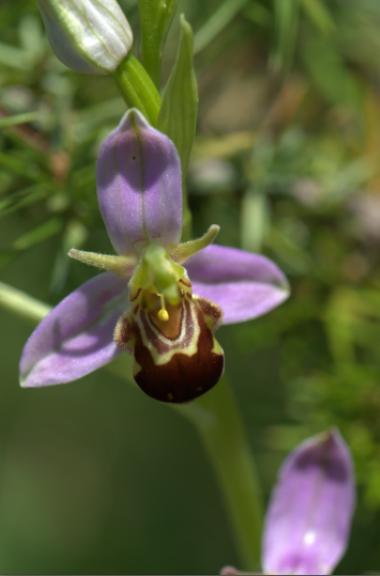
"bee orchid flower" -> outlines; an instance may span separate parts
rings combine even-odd
[[[70,294],[47,315],[31,335],[25,346],[20,363],[21,385],[25,387],[37,387],[73,381],[103,366],[124,351],[129,351],[135,358],[134,378],[143,391],[157,399],[170,402],[186,402],[209,390],[221,377],[224,364],[224,354],[213,333],[220,324],[230,324],[253,319],[273,309],[288,297],[287,280],[279,268],[267,258],[233,248],[211,245],[220,227],[214,225],[200,238],[181,243],[182,223],[182,199],[180,162],[175,146],[168,137],[151,127],[139,112],[132,108],[124,117],[119,125],[102,143],[97,164],[97,187],[100,210],[116,255],[108,255],[72,249],[69,254],[72,258],[104,270]]]

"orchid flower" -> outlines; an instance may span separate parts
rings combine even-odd
[[[100,210],[116,256],[73,250],[69,254],[72,258],[105,271],[78,288],[57,305],[37,327],[25,345],[20,364],[21,386],[36,387],[73,381],[101,367],[126,350],[135,355],[134,379],[148,395],[163,401],[182,402],[190,400],[209,390],[221,377],[224,365],[224,354],[213,333],[220,324],[231,324],[255,318],[271,310],[285,300],[289,293],[286,278],[276,265],[267,258],[233,248],[210,245],[220,228],[214,225],[200,238],[180,244],[182,225],[182,198],[180,161],[175,147],[169,138],[150,126],[139,112],[132,109],[124,117],[119,125],[102,144],[97,164],[97,187]]]
[[[290,454],[281,469],[278,482],[273,492],[266,517],[263,539],[262,565],[264,574],[325,575],[331,574],[345,552],[348,542],[355,501],[355,494],[353,468],[349,450],[343,439],[337,430],[333,430],[305,441]],[[235,576],[245,574],[231,567],[225,567],[220,574],[224,576]]]

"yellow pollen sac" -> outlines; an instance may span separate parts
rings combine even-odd
[[[168,311],[164,308],[163,308],[159,310],[157,314],[159,320],[165,322],[167,322],[169,319],[169,315]]]
[[[159,295],[161,306],[160,310],[158,311],[157,316],[160,321],[167,322],[169,319],[169,314],[165,306],[165,301],[163,296],[161,295]]]

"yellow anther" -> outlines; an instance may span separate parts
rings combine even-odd
[[[158,311],[157,315],[159,320],[165,322],[167,322],[169,319],[169,314],[167,310],[163,308],[162,308]]]
[[[165,306],[165,300],[163,296],[164,295],[159,294],[160,301],[161,307],[157,314],[159,320],[165,322],[167,322],[169,319],[169,314]]]

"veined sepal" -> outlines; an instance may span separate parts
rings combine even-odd
[[[38,5],[46,30],[49,41],[57,57],[68,67],[83,73],[96,74],[111,74],[129,54],[133,41],[133,34],[129,23],[116,0],[38,0]]]

